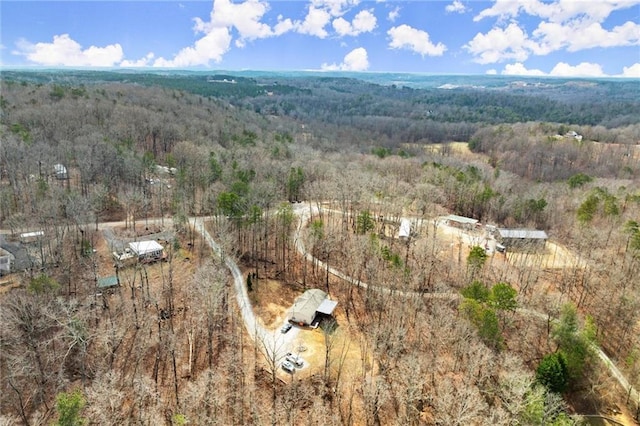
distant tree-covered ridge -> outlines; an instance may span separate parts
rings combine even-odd
[[[66,72],[26,71],[5,71],[2,76],[7,80],[30,81],[43,84],[78,85],[100,82],[126,82],[150,86],[158,86],[209,97],[225,98],[232,103],[265,115],[287,116],[300,120],[341,126],[346,125],[362,131],[371,131],[381,135],[391,143],[406,142],[443,142],[449,140],[467,141],[481,125],[538,121],[594,126],[600,125],[608,128],[640,123],[640,100],[637,82],[633,80],[570,80],[507,78],[500,80],[487,77],[486,85],[478,84],[484,81],[481,77],[467,77],[474,84],[462,85],[443,84],[426,88],[411,88],[394,84],[378,84],[351,77],[305,75],[292,77],[285,74],[247,77],[241,75],[194,72],[101,72],[79,71]],[[464,82],[464,77],[457,76],[455,82]],[[440,83],[444,76],[431,78]]]

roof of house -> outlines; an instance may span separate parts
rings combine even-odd
[[[445,216],[444,219],[448,221],[459,222],[457,223],[468,224],[474,224],[478,223],[478,220],[476,219],[450,214],[452,215]]]
[[[101,289],[104,289],[114,287],[119,285],[118,278],[114,275],[112,276],[99,278],[97,283],[97,287]]]
[[[502,228],[498,230],[499,236],[503,238],[520,239],[548,239],[548,236],[545,231],[541,230],[519,229],[506,229]]]
[[[339,302],[328,299],[324,299],[320,305],[316,310],[318,312],[328,315],[332,315],[332,314],[336,307],[338,303]]]
[[[13,263],[13,268],[16,270],[24,270],[30,268],[32,265],[32,263],[27,250],[22,244],[18,243],[11,243],[4,240],[4,236],[0,235],[0,247],[11,254],[14,258]]]
[[[129,246],[133,252],[140,256],[149,253],[157,252],[163,250],[163,246],[156,241],[152,240],[147,241],[131,242],[130,241]]]
[[[309,325],[313,320],[319,308],[327,297],[327,293],[319,289],[309,289],[296,299],[291,311],[290,320],[294,322],[301,322]]]
[[[398,236],[401,237],[409,237],[411,233],[411,222],[406,218],[402,218],[400,222],[400,226]]]

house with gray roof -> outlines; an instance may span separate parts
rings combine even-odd
[[[309,289],[296,299],[290,313],[289,321],[303,325],[312,325],[318,314],[329,315],[331,316],[338,302],[328,299],[327,293],[319,289]]]
[[[548,236],[546,232],[542,230],[522,229],[509,229],[501,228],[497,230],[497,240],[510,251],[540,252],[545,249]]]

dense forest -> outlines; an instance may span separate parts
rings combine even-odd
[[[176,73],[67,71],[2,71],[0,106],[0,247],[12,255],[11,270],[0,270],[0,423],[5,424],[417,424],[441,425],[498,424],[585,424],[591,415],[608,416],[630,426],[640,413],[640,281],[640,95],[637,80],[600,80],[434,77],[422,86],[380,81],[381,76],[186,72]],[[314,328],[297,326],[281,334],[280,329],[295,298],[309,288],[320,288],[339,303],[335,313]],[[543,230],[550,236],[545,249],[498,252],[483,244],[492,228]],[[152,239],[164,245],[165,261],[122,266],[113,255],[126,243]],[[304,366],[291,375],[280,367],[287,349],[305,358]],[[476,220],[474,227],[454,228],[442,222],[450,214]],[[116,277],[118,286],[103,287],[104,277]],[[402,223],[411,223],[411,233],[402,234]]]

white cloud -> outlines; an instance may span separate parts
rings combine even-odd
[[[361,2],[358,0],[311,0],[311,4],[313,8],[322,9],[326,11],[333,17],[337,17],[342,15],[348,10],[357,5]]]
[[[505,28],[494,28],[485,34],[479,33],[469,42],[463,47],[471,53],[475,58],[475,62],[482,64],[494,63],[509,60],[523,61],[528,58],[531,51],[537,49],[534,43],[530,41],[524,30],[515,23],[511,23]]]
[[[367,10],[360,11],[351,23],[342,17],[348,11],[359,4],[359,0],[310,0],[308,12],[303,21],[295,21],[292,28],[299,33],[318,37],[319,38],[326,38],[329,34],[325,27],[331,22],[334,29],[338,36],[352,35],[353,36],[366,32],[370,32],[376,27],[377,23],[376,17],[371,11]]]
[[[351,23],[341,17],[335,19],[332,24],[334,29],[339,36],[356,36],[362,33],[371,32],[377,25],[377,20],[374,14],[368,10],[362,10],[356,15]]]
[[[445,7],[445,11],[449,13],[460,13],[460,14],[464,13],[468,11],[468,8],[459,0],[454,0],[452,4],[448,5]]]
[[[560,62],[551,70],[550,74],[551,76],[572,77],[600,77],[605,76],[601,66],[599,64],[583,62],[576,66],[572,66],[564,62]]]
[[[518,62],[513,64],[507,64],[501,74],[506,75],[534,76],[543,76],[546,74],[542,71],[537,69],[528,70],[522,63]]]
[[[585,22],[601,22],[609,16],[612,12],[633,7],[639,4],[638,0],[606,0],[592,1],[558,0],[547,2],[536,0],[496,0],[491,7],[483,10],[473,18],[475,22],[487,18],[497,18],[504,21],[518,16],[522,13],[548,20],[552,22],[565,22],[578,18]]]
[[[474,17],[474,21],[492,17],[498,18],[498,25],[485,34],[478,34],[464,47],[475,56],[475,61],[481,63],[489,63],[515,59],[522,62],[531,54],[544,55],[561,50],[572,52],[593,48],[603,48],[640,45],[640,25],[632,20],[611,28],[602,27],[604,22],[612,12],[628,8],[640,4],[640,0],[601,0],[597,2],[569,0],[559,0],[548,2],[537,0],[496,0],[491,7],[482,11]],[[543,19],[530,36],[514,21],[505,26],[507,20],[515,20],[521,13]]]
[[[441,56],[447,48],[443,43],[434,44],[430,41],[430,37],[427,32],[413,28],[404,24],[399,26],[391,28],[387,33],[391,38],[389,45],[390,48],[395,49],[406,49],[420,54],[423,56]]]
[[[240,3],[234,3],[229,0],[215,0],[213,4],[213,8],[210,14],[210,22],[205,22],[199,18],[195,18],[194,30],[198,33],[208,33],[217,28],[229,28],[233,27],[238,31],[240,44],[244,45],[245,41],[271,37],[275,35],[270,26],[260,21],[269,9],[268,3],[258,0],[246,0]]]
[[[400,8],[398,7],[396,7],[388,13],[387,19],[391,22],[395,22],[395,20],[399,17],[400,13]]]
[[[628,67],[623,67],[623,70],[622,77],[639,78],[640,78],[640,63],[636,63]]]
[[[151,65],[153,60],[155,56],[153,52],[150,52],[142,58],[137,60],[123,60],[120,64],[120,66],[125,67],[145,67]]]
[[[278,15],[278,23],[274,26],[273,31],[275,36],[278,36],[290,31],[294,29],[294,23],[289,18],[285,19],[284,19],[282,15]]]
[[[298,32],[302,34],[306,34],[322,38],[327,37],[328,33],[325,29],[325,27],[329,22],[331,18],[331,14],[325,10],[311,7],[303,22],[296,22],[295,26]]]
[[[321,69],[327,71],[366,71],[369,67],[368,55],[367,50],[361,47],[353,50],[347,54],[344,58],[342,63],[337,65],[335,64],[322,64]]]
[[[501,74],[506,75],[535,76],[575,77],[602,77],[606,76],[599,64],[583,62],[575,66],[572,66],[563,62],[558,62],[548,74],[538,69],[527,69],[522,63],[519,62],[506,65]]]
[[[152,65],[159,67],[175,67],[206,66],[212,61],[221,62],[224,55],[229,51],[233,37],[231,31],[234,27],[239,34],[234,44],[240,48],[244,47],[247,41],[271,37],[283,34],[293,29],[294,25],[291,20],[278,17],[278,22],[273,29],[261,21],[269,9],[269,5],[261,0],[246,0],[239,3],[235,3],[229,0],[214,0],[213,6],[210,16],[210,21],[206,22],[199,18],[194,19],[194,32],[198,34],[203,33],[202,37],[195,41],[193,45],[182,49],[172,59],[158,58]]]
[[[154,62],[153,66],[158,67],[187,67],[204,65],[208,65],[210,61],[219,62],[222,60],[223,56],[229,49],[232,38],[228,28],[213,28],[204,36],[195,42],[193,46],[183,48],[172,60],[167,60],[163,58],[159,58]]]
[[[591,48],[600,47],[604,48],[622,46],[636,45],[640,44],[640,25],[629,21],[620,26],[616,26],[609,31],[603,28],[600,23],[593,23],[586,25],[579,21],[573,21],[564,25],[558,23],[544,22],[540,23],[538,27],[532,34],[539,40],[540,51],[545,52],[550,52],[565,48],[568,52],[573,52]]]
[[[489,75],[497,75],[497,70],[493,69],[490,69],[486,71],[486,74]]]
[[[67,34],[55,35],[52,43],[39,43],[33,44],[24,40],[17,42],[17,50],[12,53],[24,56],[30,61],[38,65],[53,66],[78,66],[101,67],[110,67],[119,64],[123,58],[123,50],[119,43],[113,44],[103,47],[91,46],[85,49]]]

